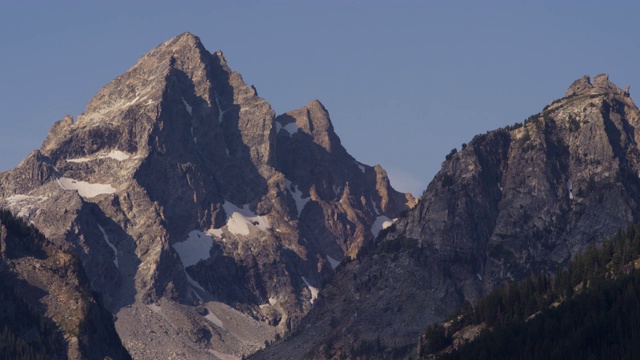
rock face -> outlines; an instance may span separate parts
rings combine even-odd
[[[112,316],[92,292],[82,266],[77,256],[60,250],[46,239],[34,228],[15,218],[8,211],[0,211],[0,323],[3,339],[1,346],[3,357],[12,358],[23,356],[42,356],[42,358],[93,359],[131,359],[116,332]]]
[[[640,217],[640,112],[628,95],[609,81],[607,75],[598,75],[591,81],[587,76],[573,83],[564,97],[551,103],[541,113],[531,117],[524,123],[476,136],[463,150],[450,154],[418,203],[405,218],[399,219],[368,253],[340,267],[335,277],[320,294],[318,302],[293,336],[262,352],[257,358],[321,358],[354,357],[376,348],[378,358],[386,350],[388,355],[410,351],[418,336],[429,324],[440,320],[462,305],[465,299],[473,301],[495,286],[526,276],[531,272],[554,271],[590,244],[595,243]]]
[[[310,310],[320,287],[332,276],[335,266],[345,258],[356,258],[386,223],[415,204],[413,197],[393,191],[383,169],[358,163],[342,147],[325,108],[317,100],[277,118],[269,104],[228,67],[222,52],[208,53],[195,35],[185,33],[158,46],[143,56],[132,68],[101,89],[75,121],[69,116],[55,123],[41,148],[30,154],[18,167],[0,175],[0,205],[35,224],[55,245],[80,255],[93,289],[102,293],[108,308],[117,316],[117,330],[134,359],[233,357],[252,352],[293,326]]]

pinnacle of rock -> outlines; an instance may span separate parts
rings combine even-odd
[[[180,34],[161,43],[151,50],[142,56],[144,57],[150,54],[162,52],[162,51],[167,49],[176,51],[181,49],[198,47],[199,48],[204,49],[199,37],[189,32],[185,32]]]
[[[564,97],[567,97],[582,94],[611,93],[619,95],[623,95],[625,93],[618,87],[609,80],[609,75],[604,73],[595,76],[592,83],[589,76],[585,75],[581,78],[573,82],[566,92]]]
[[[304,106],[298,109],[290,111],[283,115],[279,116],[276,120],[284,124],[293,121],[300,130],[312,136],[315,142],[330,153],[335,150],[335,146],[339,145],[339,140],[335,134],[328,111],[326,109],[319,100],[315,99]]]
[[[566,92],[565,97],[571,96],[593,88],[593,85],[591,84],[590,77],[589,75],[584,75],[583,77],[573,82]]]
[[[595,76],[593,80],[593,84],[594,88],[600,89],[606,92],[615,93],[613,94],[621,95],[625,92],[609,80],[608,74],[600,74]]]

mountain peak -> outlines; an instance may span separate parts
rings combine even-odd
[[[598,75],[594,77],[593,82],[594,87],[598,89],[604,90],[607,92],[611,92],[615,94],[619,94],[619,95],[623,94],[623,90],[621,89],[609,80],[609,75],[604,73]]]
[[[315,99],[305,105],[304,107],[312,111],[320,111],[327,112],[326,108],[324,106],[318,99]]]
[[[591,94],[607,92],[619,95],[622,95],[626,93],[609,80],[609,75],[605,73],[594,76],[592,83],[589,75],[585,75],[579,79],[573,82],[566,92],[565,97],[581,94]]]
[[[185,32],[172,38],[166,41],[159,46],[159,48],[165,47],[168,48],[177,49],[185,47],[189,48],[198,47],[204,49],[199,37],[189,32]]]
[[[593,88],[593,85],[591,84],[590,77],[589,75],[584,75],[584,76],[577,80],[573,82],[567,90],[565,94],[565,97],[571,96],[585,91]]]
[[[188,39],[192,39],[196,41],[200,41],[198,36],[190,32],[186,31],[176,36],[175,38],[179,38],[181,39],[185,38]]]
[[[329,113],[320,101],[315,99],[298,109],[290,111],[276,118],[277,122],[284,126],[289,123],[295,122],[297,127],[303,132],[312,136],[315,142],[329,152],[335,151],[336,147],[340,147],[340,141],[334,132]]]

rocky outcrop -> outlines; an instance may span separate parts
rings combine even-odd
[[[198,358],[233,356],[250,353],[294,326],[312,307],[318,290],[332,275],[337,264],[345,258],[355,258],[392,219],[415,204],[413,197],[392,190],[383,168],[366,166],[353,159],[342,146],[325,108],[317,100],[300,109],[277,117],[268,103],[229,68],[222,52],[208,53],[195,35],[184,33],[148,52],[133,67],[100,90],[74,122],[70,116],[54,124],[41,148],[30,155],[16,169],[0,174],[0,204],[39,227],[57,246],[80,255],[93,289],[103,293],[106,305],[118,318],[116,325],[125,345],[134,358]]]
[[[2,210],[0,214],[0,305],[0,325],[3,329],[3,355],[13,358],[21,356],[41,356],[45,358],[90,359],[131,359],[116,332],[112,316],[103,306],[100,300],[90,289],[89,283],[78,257],[73,254],[59,250],[34,228],[15,218],[9,212]]]
[[[318,303],[291,337],[266,350],[255,358],[323,358],[354,357],[364,349],[377,348],[377,356],[408,353],[422,331],[431,323],[441,320],[461,305],[465,299],[473,301],[497,285],[541,271],[553,272],[590,244],[596,243],[640,217],[640,152],[637,145],[639,140],[640,112],[627,93],[610,82],[606,75],[597,75],[592,82],[587,76],[573,83],[564,97],[551,103],[540,113],[519,124],[477,136],[463,149],[450,155],[416,206],[393,226],[368,254],[344,265],[320,295]]]

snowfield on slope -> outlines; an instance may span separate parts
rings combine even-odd
[[[78,192],[81,197],[88,198],[92,198],[104,194],[112,194],[116,192],[116,189],[112,185],[108,184],[104,184],[96,183],[94,184],[82,181],[80,181],[70,178],[62,177],[57,180],[60,186],[65,190],[74,190]]]
[[[227,222],[226,224],[228,231],[235,235],[239,235],[246,236],[250,234],[250,227],[259,230],[266,231],[271,228],[268,219],[264,216],[259,216],[250,210],[248,204],[246,204],[241,208],[226,200],[223,204],[223,208],[227,216]]]
[[[390,220],[387,216],[381,215],[382,216],[378,216],[372,225],[371,230],[372,234],[376,237],[377,237],[380,231],[392,225],[395,220]]]
[[[303,197],[302,191],[300,191],[298,187],[292,184],[291,180],[286,180],[286,185],[295,202],[298,215],[299,218],[303,210],[307,203],[311,200],[310,197],[304,198]]]
[[[188,234],[188,238],[184,241],[173,244],[173,247],[178,254],[185,268],[197,264],[199,261],[209,259],[210,255],[210,250],[213,245],[213,241],[212,237],[201,231],[197,230],[193,230]]]
[[[118,150],[114,150],[109,153],[105,155],[101,155],[93,157],[85,157],[81,158],[67,159],[66,162],[75,163],[82,163],[100,159],[110,158],[118,161],[122,161],[130,159],[131,157],[130,155]]]

